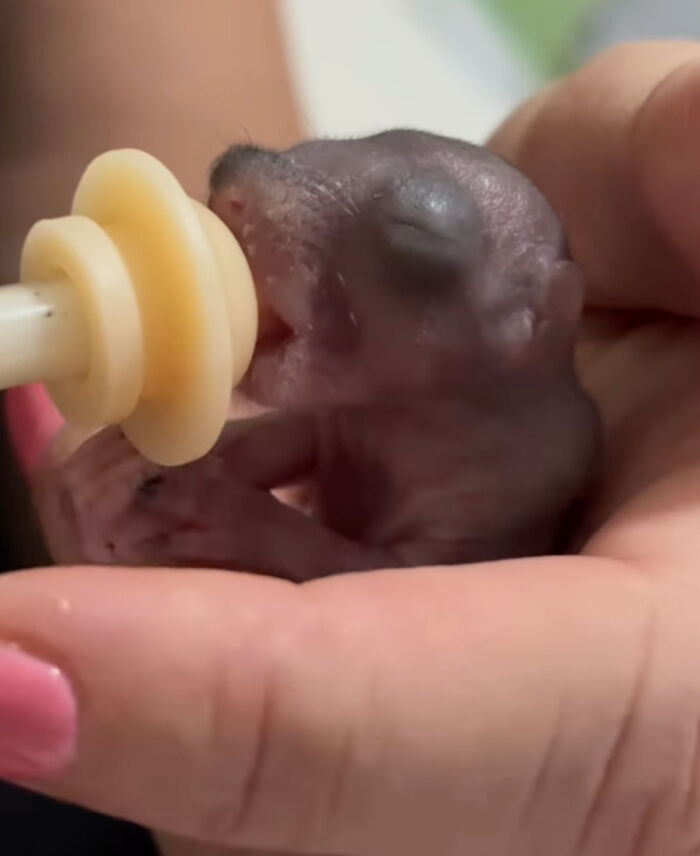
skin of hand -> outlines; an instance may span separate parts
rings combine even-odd
[[[489,144],[534,179],[559,212],[589,286],[589,305],[579,353],[582,377],[600,405],[606,428],[606,478],[585,522],[587,534],[579,555],[453,567],[349,574],[300,585],[232,572],[71,567],[20,572],[0,579],[0,638],[61,669],[53,690],[69,682],[76,701],[74,743],[72,713],[49,723],[66,751],[30,756],[20,781],[33,789],[204,844],[332,856],[620,856],[692,856],[700,845],[700,683],[693,657],[700,651],[700,591],[696,567],[700,544],[700,399],[695,390],[700,360],[700,212],[696,202],[700,185],[700,44],[666,42],[620,47],[537,95],[497,130]],[[11,702],[0,680],[0,717]],[[0,736],[0,771],[7,755]]]

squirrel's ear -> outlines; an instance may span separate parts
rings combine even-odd
[[[487,326],[486,336],[498,354],[508,362],[519,361],[539,352],[541,343],[545,340],[552,346],[558,341],[567,349],[573,340],[582,313],[584,302],[584,277],[579,267],[571,261],[562,260],[555,263],[543,262],[538,272],[533,272],[525,278],[526,287],[514,290],[509,304],[500,307],[498,320],[492,319]]]

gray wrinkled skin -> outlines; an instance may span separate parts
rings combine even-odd
[[[479,147],[419,132],[391,131],[367,139],[306,142],[282,153],[235,145],[212,167],[210,204],[239,239],[252,268],[260,301],[261,335],[256,355],[241,390],[267,409],[262,415],[230,422],[213,453],[195,464],[165,470],[141,460],[116,429],[105,430],[84,445],[51,476],[61,495],[60,509],[46,525],[73,528],[74,561],[136,565],[204,566],[256,571],[299,581],[338,572],[417,565],[451,564],[548,553],[560,548],[569,513],[585,492],[598,457],[599,425],[595,408],[580,386],[574,370],[573,348],[582,302],[582,278],[568,256],[561,225],[545,199],[519,172]],[[313,504],[303,510],[281,501],[273,490],[300,483],[310,487]]]

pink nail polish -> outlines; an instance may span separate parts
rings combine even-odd
[[[48,777],[59,772],[74,757],[77,729],[77,705],[69,683],[59,669],[11,647],[0,647],[0,778],[27,782]]]

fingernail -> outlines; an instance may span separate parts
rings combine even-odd
[[[61,771],[74,758],[77,728],[77,705],[71,687],[63,674],[58,668],[11,647],[0,647],[0,777],[12,781],[27,781],[44,779]]]

